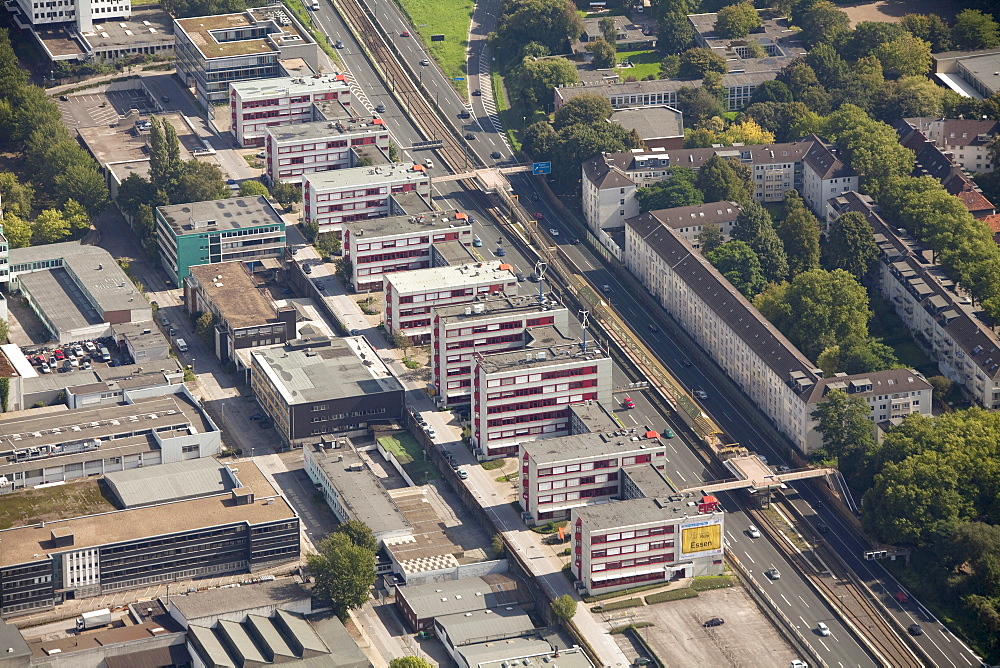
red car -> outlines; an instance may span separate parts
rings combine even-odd
[[[544,220],[544,216],[542,212],[534,212],[534,218],[537,220]]]
[[[58,349],[54,350],[53,355],[56,359],[57,360],[61,361],[61,360],[65,359],[65,355],[63,351],[61,349]]]
[[[622,403],[623,407],[627,409],[631,409],[635,408],[635,403],[630,397],[626,396]]]
[[[401,38],[402,37],[410,37],[410,32],[407,30],[405,30],[400,33]]]

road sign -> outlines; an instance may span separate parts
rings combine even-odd
[[[431,41],[445,41],[445,35],[443,34],[433,34],[435,35],[431,35]]]
[[[453,80],[456,81],[464,81],[465,79],[465,77],[454,77]]]
[[[551,162],[537,162],[532,164],[532,175],[545,175],[551,173]]]

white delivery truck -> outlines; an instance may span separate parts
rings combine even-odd
[[[83,631],[112,623],[112,614],[109,608],[97,610],[83,613],[81,617],[76,620],[76,625],[77,631]]]

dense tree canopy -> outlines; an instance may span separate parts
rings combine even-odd
[[[743,209],[737,219],[732,231],[732,239],[746,242],[753,250],[759,259],[766,282],[781,283],[788,275],[788,263],[784,247],[775,230],[769,214],[759,203],[752,201],[743,204]]]
[[[603,37],[598,38],[586,44],[585,49],[587,52],[592,54],[592,64],[594,68],[601,69],[608,69],[614,67],[617,61],[616,56],[616,49],[613,43],[609,42]]]
[[[707,48],[698,47],[689,49],[681,54],[678,76],[683,79],[702,79],[707,72],[716,72],[720,74],[728,74],[728,66],[724,57]]]
[[[713,250],[704,253],[707,260],[739,291],[750,300],[762,291],[767,283],[758,256],[746,242],[734,240],[722,244]]]
[[[365,547],[355,544],[347,533],[337,533],[329,535],[316,545],[318,553],[307,556],[308,566],[315,579],[314,592],[323,599],[329,600],[338,615],[345,616],[348,610],[359,608],[369,599],[369,591],[375,580],[375,553]]]
[[[519,65],[511,70],[506,80],[507,85],[511,95],[523,99],[529,108],[541,108],[553,104],[553,89],[558,86],[564,86],[579,81],[574,64],[563,57],[536,59],[526,57]]]
[[[874,265],[878,251],[870,225],[863,214],[851,211],[837,218],[830,226],[823,249],[824,266],[829,269],[843,269],[860,281],[867,275]]]
[[[717,20],[714,26],[715,33],[720,37],[727,39],[743,38],[761,26],[761,18],[751,2],[742,2],[738,4],[730,5],[720,8],[717,13]]]
[[[585,124],[596,124],[602,122],[611,117],[613,110],[610,100],[604,96],[590,93],[585,93],[572,98],[565,102],[556,112],[554,118],[554,129],[558,130],[571,125],[580,123]]]
[[[819,267],[820,253],[820,240],[819,222],[813,214],[809,211],[801,197],[794,191],[788,191],[785,200],[785,216],[777,227],[777,234],[783,245],[788,263],[789,276],[793,278],[799,274]]]
[[[680,167],[669,168],[669,173],[667,177],[649,186],[637,189],[636,196],[641,209],[647,211],[695,205],[704,203],[704,197],[695,184],[696,176],[692,168]]]
[[[1000,25],[989,15],[975,9],[965,9],[957,15],[952,32],[952,39],[956,48],[966,50],[973,50],[993,48],[1000,46]]]
[[[507,63],[519,63],[524,56],[523,47],[533,42],[540,43],[547,49],[547,53],[567,53],[569,41],[579,38],[583,31],[583,24],[574,4],[568,0],[506,0],[503,5],[496,35],[500,58]]]

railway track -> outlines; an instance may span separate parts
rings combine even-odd
[[[780,536],[788,529],[777,524],[769,514],[761,510],[748,511],[761,526],[766,526],[778,547],[827,602],[834,608],[852,631],[877,657],[882,665],[893,668],[919,668],[932,665],[921,660],[912,650],[901,634],[881,613],[877,605],[849,576],[840,564],[837,556],[830,551],[822,540],[813,539],[809,543],[816,560],[811,560]],[[771,507],[777,509],[787,517],[797,517],[787,500],[777,498],[771,502]]]
[[[333,0],[333,5],[367,52],[371,61],[385,83],[403,106],[428,141],[441,140],[443,145],[435,151],[439,160],[457,173],[479,165],[479,161],[453,128],[446,124],[416,82],[413,73],[401,62],[401,58],[388,43],[387,36],[359,0]]]

